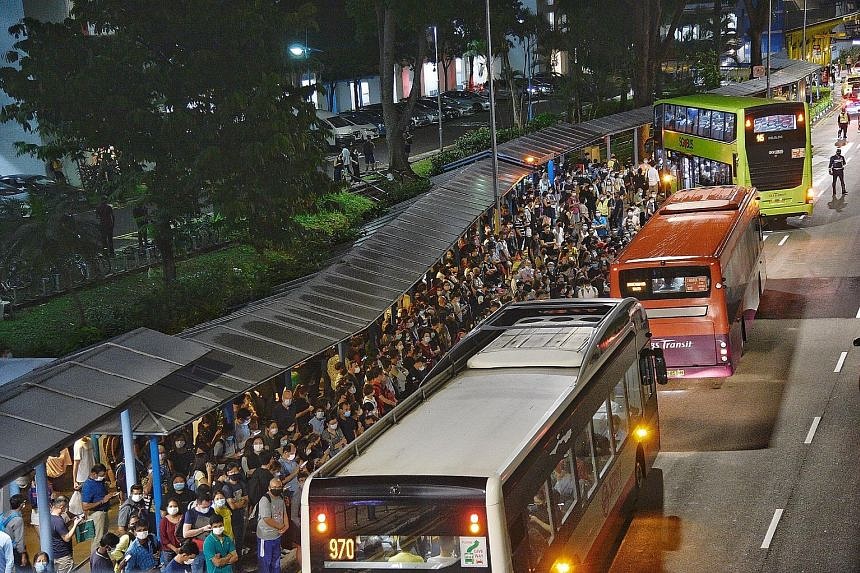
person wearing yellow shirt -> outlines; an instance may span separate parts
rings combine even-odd
[[[226,495],[220,490],[213,495],[213,506],[215,513],[223,518],[224,522],[224,533],[232,539],[235,539],[232,527],[232,512],[226,501]]]

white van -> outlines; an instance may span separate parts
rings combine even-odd
[[[330,146],[335,147],[339,147],[345,145],[349,146],[362,139],[362,132],[360,128],[345,119],[327,111],[317,110],[316,113],[317,118],[328,128],[327,140]]]

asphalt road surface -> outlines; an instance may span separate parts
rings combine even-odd
[[[860,388],[858,384],[860,349],[851,345],[860,334],[860,161],[860,134],[853,123],[843,153],[847,156],[846,181],[849,194],[832,201],[827,163],[835,148],[836,122],[832,116],[814,128],[813,178],[818,195],[813,216],[789,219],[786,227],[768,234],[765,244],[768,279],[759,313],[749,329],[749,340],[737,374],[729,378],[671,382],[659,391],[662,447],[646,491],[614,559],[610,572],[860,572],[860,454]]]

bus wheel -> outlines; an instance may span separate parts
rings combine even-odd
[[[645,466],[643,461],[640,456],[637,456],[634,475],[635,482],[635,486],[637,498],[641,493],[644,486],[645,476]]]

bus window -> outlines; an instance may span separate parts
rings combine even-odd
[[[683,267],[645,267],[637,269],[627,269],[620,272],[619,277],[619,285],[623,296],[631,296],[641,300],[700,298],[707,298],[710,294],[710,270],[703,266],[685,266]]]
[[[571,454],[569,450],[560,462],[559,462],[551,475],[552,493],[558,509],[558,514],[562,516],[561,522],[565,522],[577,500],[577,492],[575,474],[574,476]]]
[[[723,141],[724,137],[725,114],[723,112],[713,111],[711,119],[711,128],[712,138]]]
[[[616,452],[620,450],[629,432],[628,414],[624,389],[624,380],[622,379],[615,386],[610,396],[610,402],[612,426]]]
[[[578,481],[579,487],[580,497],[583,498],[590,494],[596,483],[596,476],[592,454],[590,433],[591,434],[590,423],[577,437],[574,446],[576,476]]]
[[[609,419],[608,418],[608,401],[604,401],[592,417],[593,438],[596,466],[598,470],[598,475],[602,476],[608,465],[613,455],[611,444]]]
[[[688,107],[688,112],[687,119],[688,117],[687,128],[687,133],[693,134],[697,134],[698,130],[698,118],[699,112],[698,108]]]
[[[710,138],[711,136],[711,110],[702,110],[700,114],[699,124],[698,131],[698,135],[703,137]]]
[[[641,384],[637,368],[637,364],[633,363],[625,374],[624,381],[627,388],[628,404],[631,421],[636,422],[642,411],[642,407]]]
[[[723,140],[727,142],[735,141],[736,137],[736,132],[735,128],[736,124],[736,115],[729,113],[725,113],[725,124],[724,135]]]
[[[670,130],[676,130],[675,113],[675,105],[671,104],[666,104],[664,107],[664,128]]]
[[[675,121],[675,125],[676,131],[681,132],[687,132],[687,108],[683,106],[676,106]]]
[[[554,536],[553,521],[548,502],[549,496],[546,482],[543,482],[533,497],[533,503],[528,505],[528,532],[531,560],[535,567],[539,562],[552,541]]]

